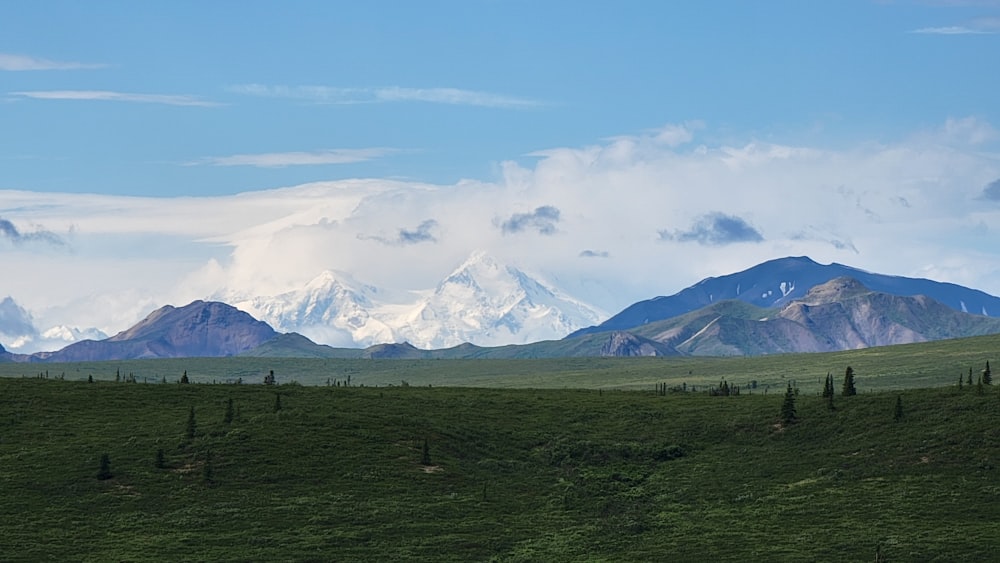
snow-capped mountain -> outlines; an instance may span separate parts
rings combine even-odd
[[[453,346],[466,342],[486,346],[521,343],[560,338],[581,326],[587,326],[591,319],[606,317],[601,312],[564,294],[511,266],[502,264],[486,253],[476,252],[416,305],[397,325],[397,333],[418,346],[437,348]]]
[[[482,252],[475,252],[466,261],[431,290],[393,293],[359,282],[346,273],[326,271],[300,289],[272,297],[260,296],[235,302],[236,306],[266,321],[279,330],[299,332],[315,341],[340,346],[367,346],[383,343],[407,341],[420,348],[444,348],[467,342],[485,346],[526,343],[540,340],[561,338],[573,331],[602,320],[606,315],[513,267],[502,263]]]
[[[88,339],[97,340],[107,338],[106,334],[97,328],[88,328],[82,329],[65,325],[57,325],[40,332],[35,325],[35,318],[9,296],[0,301],[0,340],[7,349],[20,353],[31,353],[43,350],[51,350],[61,348],[69,344]]]
[[[349,273],[329,271],[323,272],[300,289],[270,297],[255,297],[245,300],[236,300],[235,306],[266,322],[279,331],[298,332],[318,342],[340,346],[366,345],[377,343],[394,342],[395,334],[392,328],[374,315],[375,311],[385,305],[386,293],[376,287],[358,282]]]

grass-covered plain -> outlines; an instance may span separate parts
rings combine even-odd
[[[797,424],[778,424],[782,393],[711,397],[705,394],[569,389],[500,389],[399,386],[334,387],[88,382],[50,379],[0,378],[0,553],[3,560],[126,561],[294,561],[417,560],[440,561],[715,561],[872,561],[878,548],[888,561],[983,561],[1000,554],[1000,485],[998,479],[1000,396],[996,387],[943,387],[835,398],[832,412],[816,394],[799,394]],[[96,478],[103,453],[109,454],[112,479]],[[902,397],[903,418],[894,422],[896,397]],[[191,407],[195,413],[195,436],[187,437]],[[225,422],[229,399],[233,420]]]
[[[303,385],[323,385],[351,380],[353,386],[425,385],[512,388],[637,389],[654,390],[657,384],[706,386],[717,384],[722,377],[744,387],[757,380],[759,393],[765,386],[780,393],[791,380],[805,393],[820,393],[827,372],[841,378],[847,365],[858,374],[860,393],[921,387],[951,386],[972,367],[978,374],[987,359],[1000,360],[1000,334],[978,337],[820,354],[792,354],[752,357],[694,357],[606,358],[419,360],[383,359],[258,358],[254,357],[165,359],[67,363],[0,363],[0,377],[35,377],[39,375],[83,382],[90,377],[103,382],[133,376],[140,382],[177,382],[186,370],[192,382],[217,383],[236,381],[259,384],[272,369],[279,383],[297,382]]]

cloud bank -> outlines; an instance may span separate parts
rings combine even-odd
[[[672,294],[706,277],[727,274],[776,257],[804,254],[824,263],[836,261],[872,271],[950,281],[1000,295],[1000,175],[993,125],[974,118],[957,118],[894,141],[837,148],[746,139],[718,142],[710,127],[669,126],[580,147],[552,148],[526,163],[503,162],[493,181],[468,180],[446,185],[384,179],[337,180],[219,197],[152,198],[0,191],[0,244],[6,242],[4,270],[31,273],[4,279],[4,291],[30,312],[40,326],[95,327],[111,335],[135,323],[156,306],[236,295],[274,295],[300,288],[324,270],[349,271],[358,281],[386,289],[409,290],[432,288],[477,249],[556,284],[569,294],[606,311],[617,311],[640,299]],[[73,232],[73,253],[37,252],[58,242],[51,234]]]

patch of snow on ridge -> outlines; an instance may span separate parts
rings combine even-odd
[[[779,288],[782,293],[782,297],[786,297],[794,291],[795,287],[794,282],[787,282],[783,281],[779,284]]]

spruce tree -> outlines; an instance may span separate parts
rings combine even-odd
[[[206,452],[205,461],[203,467],[203,479],[206,484],[212,484],[214,476],[214,469],[212,463],[212,458],[210,450]]]
[[[781,408],[781,418],[783,423],[788,424],[794,423],[797,419],[797,416],[795,406],[795,396],[791,384],[788,384],[785,396]]]
[[[844,381],[842,391],[842,396],[853,396],[857,394],[854,377],[854,371],[849,365],[846,369]]]
[[[982,381],[984,385],[991,385],[992,383],[991,371],[989,362],[987,360],[985,368],[982,373]]]
[[[96,477],[100,480],[106,480],[111,478],[112,474],[110,468],[110,461],[109,454],[103,453],[100,459],[100,467]]]
[[[186,371],[185,369],[180,380],[181,385],[182,384],[188,384],[189,382],[188,376]]]
[[[431,459],[430,457],[428,441],[424,438],[422,450],[421,464],[427,466],[431,465]]]
[[[894,421],[900,421],[903,415],[903,410],[901,396],[897,396],[897,400],[895,405],[894,416]]]
[[[968,372],[967,385],[971,386],[973,384],[972,375],[973,368],[970,367]]]
[[[195,410],[193,406],[190,406],[189,414],[186,426],[186,434],[185,434],[188,439],[193,439],[195,435],[196,431]]]
[[[963,383],[964,377],[960,374],[958,381],[958,388],[961,390],[963,386]]]

